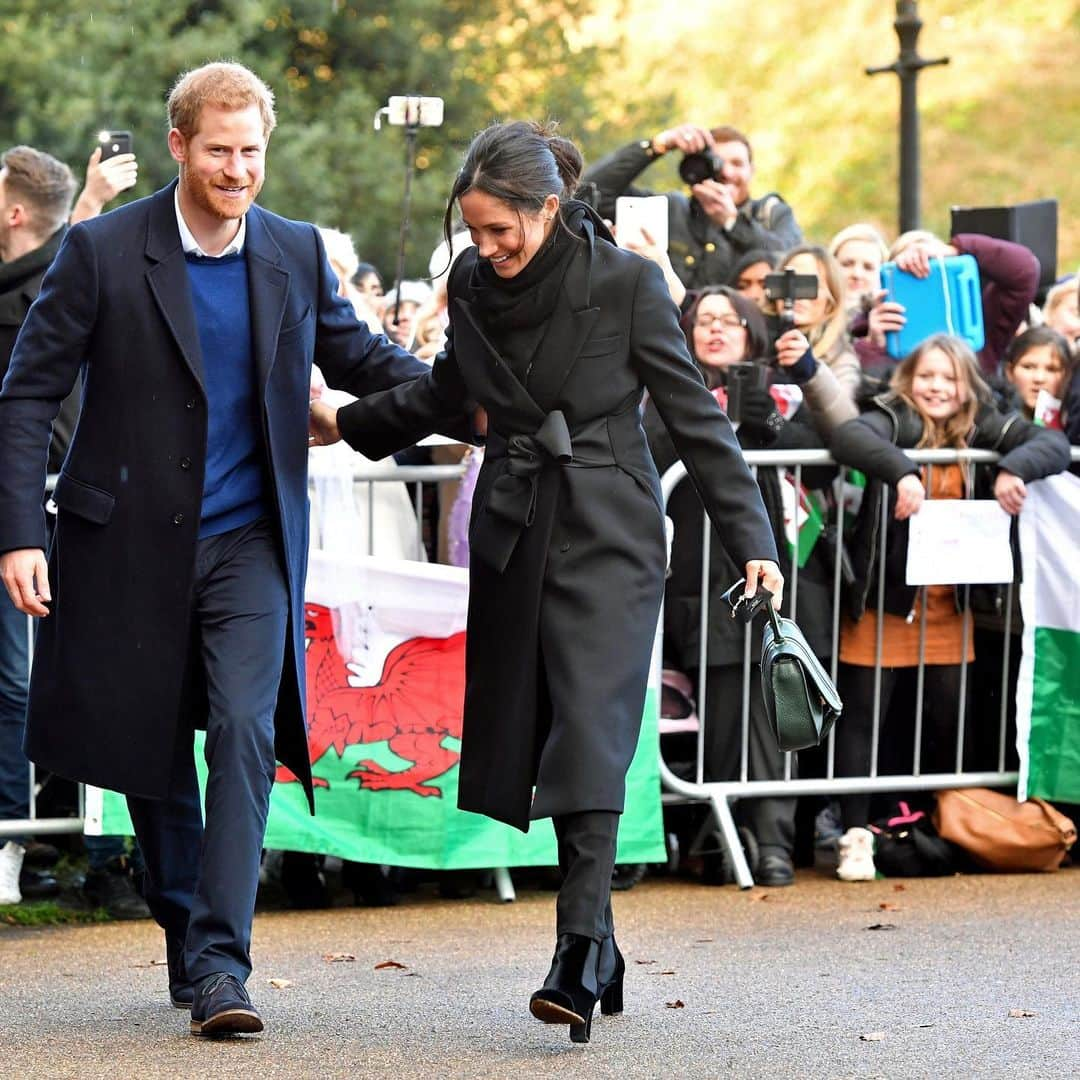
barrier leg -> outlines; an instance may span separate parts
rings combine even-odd
[[[730,805],[725,795],[711,795],[710,799],[723,841],[730,859],[736,882],[742,890],[752,888],[754,883],[741,842],[738,836]]]
[[[514,902],[516,899],[516,894],[510,873],[508,869],[504,867],[493,868],[494,885],[500,900],[505,903]]]

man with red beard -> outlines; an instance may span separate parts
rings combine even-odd
[[[414,377],[428,368],[358,322],[338,288],[316,227],[278,217],[256,206],[275,118],[271,90],[240,64],[212,63],[183,75],[168,97],[169,150],[179,166],[179,180],[151,196],[69,230],[18,337],[0,396],[0,576],[18,610],[41,618],[30,689],[26,742],[27,756],[55,773],[125,793],[147,868],[146,899],[166,937],[170,998],[178,1008],[190,1008],[193,1034],[216,1035],[261,1031],[264,1024],[246,992],[251,928],[275,756],[311,790],[302,698],[304,650],[303,593],[307,551],[307,461],[310,370],[317,361],[329,385],[362,396]],[[47,562],[42,500],[50,426],[61,402],[81,376],[84,406],[53,495],[59,514]],[[192,746],[194,727],[205,727],[208,775],[204,826]]]

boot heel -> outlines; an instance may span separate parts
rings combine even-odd
[[[571,1024],[569,1028],[570,1038],[573,1043],[587,1043],[590,1041],[591,1033],[592,1009],[590,1008],[584,1024]]]
[[[623,981],[621,975],[617,981],[609,985],[604,991],[600,999],[601,1015],[612,1015],[621,1013],[623,1009]]]

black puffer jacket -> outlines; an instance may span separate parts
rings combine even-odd
[[[847,593],[848,611],[856,621],[865,613],[871,584],[876,580],[882,498],[888,499],[888,526],[885,553],[886,574],[885,609],[888,613],[906,616],[913,608],[917,587],[905,584],[909,529],[907,521],[894,521],[896,483],[905,475],[918,475],[919,467],[902,451],[916,447],[923,434],[922,418],[898,396],[891,393],[872,398],[870,410],[837,428],[831,436],[831,450],[836,461],[863,471],[867,476],[867,484],[848,548],[855,579]],[[996,451],[1003,455],[996,469],[1011,472],[1027,482],[1063,471],[1069,464],[1069,444],[1062,433],[1034,425],[1016,413],[1003,414],[988,403],[981,406],[966,441],[969,448]]]

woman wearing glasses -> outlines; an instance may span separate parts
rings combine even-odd
[[[858,414],[829,367],[816,361],[801,330],[790,330],[780,364],[773,362],[765,321],[755,303],[726,286],[713,286],[693,297],[681,322],[691,353],[707,384],[737,423],[737,437],[744,450],[824,449],[831,428]],[[745,628],[722,614],[721,594],[741,573],[715,543],[710,551],[710,607],[704,709],[698,708],[705,725],[705,779],[728,780],[739,777],[743,731],[741,711]],[[687,673],[695,685],[700,685],[700,649],[702,546],[702,505],[691,484],[684,482],[675,488],[666,507],[675,529],[664,611],[665,662]],[[795,798],[756,798],[739,802],[740,825],[753,875],[760,886],[792,885]],[[826,662],[831,650],[831,561],[823,544],[810,546],[807,534],[798,549],[797,620],[813,647]],[[762,466],[756,475],[787,581],[792,579],[792,554],[784,523],[786,506],[792,512],[796,498],[817,500],[817,490],[830,484],[834,469],[803,468],[800,491],[790,470]],[[783,779],[786,766],[767,721],[760,684],[760,636],[752,632],[747,750],[748,777],[753,780]],[[654,459],[661,474],[678,459],[677,449],[656,407],[650,400],[643,419]],[[706,859],[705,879],[720,884],[725,878],[714,860]]]

